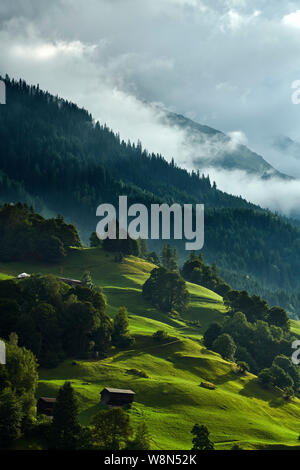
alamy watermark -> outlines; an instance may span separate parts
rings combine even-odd
[[[4,81],[2,80],[0,80],[0,105],[2,104],[6,104],[6,86]]]
[[[103,240],[107,238],[112,239],[127,239],[128,234],[133,239],[148,239],[157,240],[159,239],[168,240],[172,238],[176,240],[190,240],[185,243],[185,250],[200,250],[204,244],[204,204],[184,204],[183,207],[179,204],[175,203],[170,206],[167,204],[151,204],[150,215],[147,207],[143,204],[136,203],[128,207],[127,202],[127,196],[119,196],[118,218],[116,208],[111,204],[102,204],[97,207],[96,215],[103,218],[97,223],[96,232],[99,239]]]
[[[1,340],[0,341],[0,364],[6,364],[6,349],[5,342]]]
[[[300,358],[297,356],[300,356],[300,340],[294,340],[292,344],[292,349],[295,349],[295,351],[293,352],[291,360],[294,365],[299,365],[300,363]]]

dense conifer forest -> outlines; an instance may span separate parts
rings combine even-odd
[[[0,201],[5,202],[25,202],[46,217],[55,217],[59,211],[67,222],[76,223],[83,241],[87,242],[91,232],[95,230],[97,219],[95,215],[97,206],[105,201],[117,205],[119,194],[127,195],[129,204],[139,202],[147,206],[154,203],[205,203],[205,244],[203,250],[205,261],[211,264],[216,263],[226,281],[236,288],[244,288],[253,294],[258,286],[260,291],[270,302],[284,306],[294,316],[300,304],[298,284],[299,274],[300,229],[293,222],[251,204],[239,197],[235,197],[218,190],[209,177],[177,167],[174,161],[168,162],[160,155],[151,154],[138,143],[125,142],[103,123],[95,122],[89,113],[73,104],[41,90],[36,86],[29,86],[23,80],[15,81],[6,76],[7,94],[7,106],[1,108],[0,119]],[[182,243],[176,242],[181,264],[187,256]],[[151,243],[149,247],[159,251],[160,246]]]

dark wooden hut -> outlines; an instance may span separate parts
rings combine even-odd
[[[104,388],[101,393],[101,403],[106,404],[112,406],[122,406],[131,405],[134,399],[135,393],[134,391],[130,390],[111,388]]]
[[[37,402],[37,413],[39,414],[43,414],[49,416],[53,416],[54,407],[56,402],[56,398],[42,397],[40,397]]]

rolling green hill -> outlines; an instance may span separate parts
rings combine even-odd
[[[38,396],[55,396],[59,387],[67,380],[71,381],[79,400],[81,422],[86,424],[100,407],[99,401],[102,388],[107,386],[133,389],[136,393],[136,399],[130,412],[134,425],[144,418],[149,426],[153,449],[191,449],[191,429],[195,422],[208,426],[217,449],[230,449],[235,443],[245,449],[298,445],[300,411],[299,400],[294,398],[289,404],[275,393],[264,390],[258,385],[256,377],[251,374],[241,377],[236,374],[234,364],[225,361],[217,354],[204,348],[201,343],[202,334],[210,323],[217,319],[221,321],[226,310],[221,297],[205,288],[188,283],[192,301],[184,319],[173,319],[153,308],[143,300],[140,288],[154,266],[135,257],[128,257],[121,265],[113,261],[114,256],[98,249],[74,249],[61,266],[55,265],[21,263],[0,263],[0,271],[5,275],[15,275],[21,272],[51,273],[79,279],[87,268],[91,273],[94,281],[101,286],[106,297],[108,313],[113,316],[120,305],[125,305],[129,310],[131,332],[137,338],[133,349],[124,351],[114,350],[109,357],[101,360],[79,361],[67,360],[55,369],[41,370]],[[156,344],[150,336],[159,329],[165,329],[170,337],[164,344]],[[149,378],[140,378],[126,372],[133,368],[144,371]],[[204,380],[216,384],[216,390],[209,390],[199,386]],[[199,329],[189,326],[185,321],[198,319],[202,325]],[[295,330],[299,326],[294,322]]]

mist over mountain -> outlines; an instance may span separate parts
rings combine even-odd
[[[277,150],[284,153],[284,155],[287,155],[297,160],[300,160],[300,143],[294,140],[287,136],[283,135],[280,135],[273,139],[273,147]]]
[[[243,197],[256,204],[293,219],[300,220],[299,204],[300,200],[300,184],[299,179],[300,175],[295,169],[300,157],[300,144],[286,136],[279,136],[265,149],[280,165],[288,170],[287,172],[280,171],[266,161],[264,157],[249,149],[247,145],[247,139],[242,131],[235,131],[227,134],[205,125],[200,124],[183,116],[167,111],[163,123],[180,132],[183,140],[181,144],[185,154],[185,164],[189,167],[210,175],[211,179],[217,182],[217,187],[228,193]]]
[[[83,241],[87,242],[99,220],[96,216],[96,209],[100,203],[111,203],[117,207],[119,195],[128,195],[128,204],[141,203],[149,207],[154,203],[205,204],[205,243],[202,251],[207,262],[216,264],[224,273],[224,278],[235,287],[263,294],[272,305],[281,304],[295,316],[299,305],[298,286],[300,260],[299,256],[300,230],[288,220],[243,199],[220,190],[210,177],[194,170],[189,171],[176,165],[174,161],[168,162],[162,155],[150,153],[142,147],[142,143],[127,143],[106,126],[94,121],[90,113],[72,103],[54,96],[22,81],[11,80],[6,77],[8,105],[2,107],[0,115],[0,202],[26,202],[44,215],[51,216],[60,213],[78,227]],[[179,252],[181,264],[188,254],[184,248],[184,240],[173,240]],[[150,249],[161,250],[162,241],[149,242]]]
[[[283,451],[300,450],[300,153],[300,78],[299,73],[300,1],[232,0],[26,0],[0,0],[0,444],[0,450],[61,450],[100,451],[106,465],[137,466],[140,458],[133,456],[136,451],[152,464],[185,463],[187,451],[191,452],[190,464],[197,462],[199,450],[260,450]]]
[[[229,171],[240,170],[263,179],[276,178],[284,180],[291,180],[293,178],[277,170],[260,155],[250,150],[245,144],[247,140],[245,135],[241,132],[237,131],[227,134],[205,125],[200,124],[179,114],[168,112],[166,114],[166,122],[170,125],[184,130],[186,135],[186,145],[190,150],[190,157],[195,168],[198,169],[208,169],[211,167],[217,169],[223,169]]]

